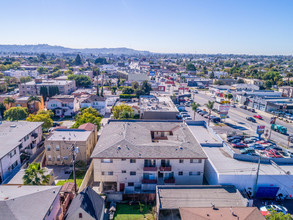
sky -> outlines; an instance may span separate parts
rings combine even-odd
[[[238,54],[293,55],[293,0],[287,0],[149,0],[0,0],[0,44],[45,44],[63,46],[73,48],[107,48],[126,47],[141,50],[164,53],[181,53],[212,54],[221,53]]]

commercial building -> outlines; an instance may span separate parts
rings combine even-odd
[[[92,124],[86,127],[87,130],[83,129],[55,129],[49,137],[45,141],[46,165],[71,165],[73,157],[73,146],[77,148],[76,155],[76,161],[80,160],[85,162],[89,162],[90,156],[93,150],[97,140],[96,135],[97,134],[95,125]],[[89,129],[90,126],[93,129]]]
[[[203,180],[203,170],[206,157],[202,150],[200,145],[193,136],[187,125],[181,122],[175,121],[111,121],[104,127],[101,135],[92,154],[94,169],[94,183],[99,186],[99,191],[104,192],[114,192],[118,191],[125,193],[154,192],[157,184],[161,185],[168,184],[188,184],[186,185],[202,184]]]
[[[68,95],[77,89],[76,88],[75,81],[65,80],[50,80],[38,79],[33,80],[35,81],[26,82],[28,83],[23,83],[19,85],[19,90],[20,96],[33,95],[40,95],[40,91],[41,87],[46,87],[49,92],[49,87],[53,87],[57,86],[59,90],[59,93],[63,95]]]
[[[35,122],[19,121],[17,122],[3,122],[0,126],[0,141],[1,145],[0,150],[0,184],[4,181],[11,175],[15,173],[23,162],[24,158],[35,153],[42,139],[42,126],[43,122]]]
[[[283,97],[286,97],[293,98],[293,87],[291,86],[284,86],[279,88],[279,92],[281,92]]]
[[[60,201],[59,192],[62,186],[31,186],[9,185],[2,185],[0,188],[0,206],[1,220],[25,220],[40,219],[47,220],[58,219],[62,219],[62,214],[60,205]]]
[[[179,114],[179,112],[169,96],[154,96],[150,95],[152,96],[141,96],[140,99],[140,118],[143,119],[148,119],[167,120],[175,120],[177,115]]]

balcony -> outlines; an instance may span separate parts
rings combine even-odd
[[[169,179],[164,179],[164,183],[167,184],[174,184],[175,182],[175,178],[171,178]]]
[[[157,167],[144,167],[143,170],[146,171],[152,171],[156,172],[157,171]]]
[[[160,169],[160,171],[172,171],[172,167],[170,166],[161,166]]]
[[[143,179],[142,182],[144,184],[156,184],[157,182],[157,180],[155,179]]]

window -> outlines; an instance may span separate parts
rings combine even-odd
[[[105,175],[105,172],[103,171],[102,170],[101,175]]]
[[[126,161],[126,159],[121,159],[121,161]]]
[[[113,171],[109,171],[107,172],[103,171],[102,170],[101,175],[105,175],[112,176],[113,175]]]
[[[68,160],[70,158],[68,156],[64,156],[63,158],[64,160]]]
[[[190,159],[190,163],[201,163],[203,161],[200,159]]]
[[[15,161],[11,166],[11,170],[12,170],[18,165],[18,161]]]
[[[14,149],[14,150],[10,152],[10,158],[12,158],[16,153],[16,149]]]
[[[108,174],[110,176],[114,175],[113,174],[113,171],[109,171]]]
[[[60,161],[61,157],[60,159],[60,155],[57,155],[57,161]]]
[[[60,151],[60,146],[58,144],[56,147],[56,151]]]
[[[82,213],[79,213],[79,218],[83,218],[82,215]]]
[[[136,175],[136,172],[134,171],[130,171],[130,175]]]
[[[113,160],[111,159],[103,159],[102,158],[101,163],[113,163]]]
[[[134,186],[134,183],[132,182],[128,182],[128,186]]]
[[[194,172],[190,171],[189,174],[189,176],[196,176],[200,175],[200,172]]]
[[[122,173],[126,173],[126,170],[122,170]]]
[[[184,175],[183,174],[183,171],[179,171],[178,174],[180,176]]]
[[[130,163],[136,163],[136,159],[130,159]]]
[[[51,161],[52,159],[51,155],[48,155],[48,161]]]
[[[181,159],[180,158],[179,163],[184,163],[184,161],[185,160]]]
[[[51,150],[51,146],[49,144],[47,147],[47,151],[50,151]]]

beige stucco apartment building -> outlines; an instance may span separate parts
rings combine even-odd
[[[92,155],[94,167],[94,178],[95,184],[99,186],[99,192],[119,191],[125,193],[147,192],[154,191],[157,184],[162,185],[166,184],[197,185],[201,185],[203,181],[204,164],[206,156],[201,147],[185,124],[177,121],[170,122],[166,121],[110,121],[104,128]]]
[[[72,150],[73,146],[78,148],[76,155],[76,161],[82,160],[87,163],[90,159],[90,157],[96,143],[97,137],[96,138],[97,133],[95,125],[88,123],[87,122],[86,126],[80,125],[84,127],[83,129],[55,129],[49,137],[45,140],[46,163],[48,165],[71,165],[73,157],[73,152]]]

